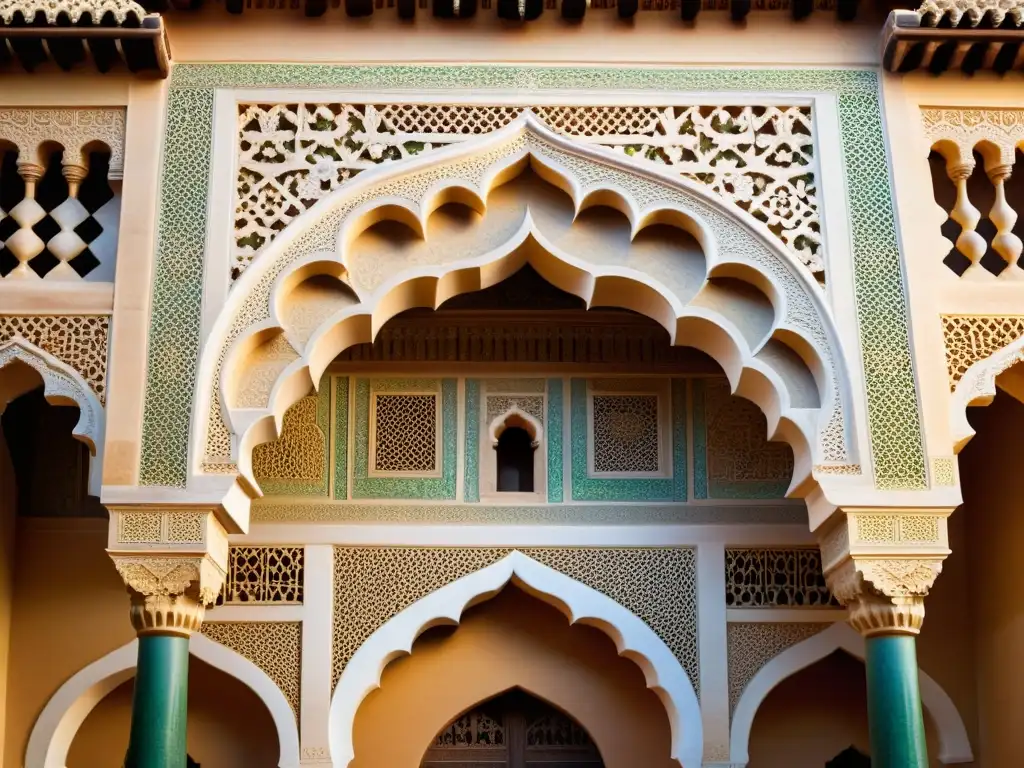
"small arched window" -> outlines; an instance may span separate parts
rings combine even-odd
[[[497,492],[534,492],[534,463],[533,452],[535,448],[533,437],[523,427],[510,426],[503,430],[498,439],[496,448],[497,456]]]

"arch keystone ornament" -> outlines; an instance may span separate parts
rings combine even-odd
[[[215,509],[206,506],[144,507],[107,504],[111,514],[107,549],[129,592],[132,624],[138,635],[136,684],[134,689],[130,738],[124,768],[178,768],[185,763],[186,742],[188,662],[190,638],[200,630],[207,606],[212,606],[223,588],[228,568],[228,534]]]
[[[953,508],[903,510],[867,508],[843,508],[816,531],[821,548],[823,571],[834,596],[849,609],[849,623],[864,637],[868,690],[868,710],[873,764],[881,768],[927,768],[928,762],[916,654],[916,638],[924,619],[924,599],[941,570],[943,560],[949,555],[947,519]]]

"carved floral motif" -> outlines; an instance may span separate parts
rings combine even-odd
[[[809,107],[739,106],[666,106],[658,107],[538,107],[536,112],[551,128],[580,142],[600,146],[640,162],[666,167],[738,206],[766,225],[800,261],[815,273],[823,272],[811,115]],[[524,111],[524,107],[388,104],[297,103],[239,106],[239,172],[237,193],[234,276],[240,275],[254,256],[301,213],[363,171],[388,163],[397,162],[504,127]]]

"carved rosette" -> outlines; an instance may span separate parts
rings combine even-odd
[[[131,600],[131,621],[138,634],[175,634],[188,636],[200,629],[206,608],[215,602],[225,582],[228,565],[228,547],[227,532],[212,508],[191,506],[182,507],[112,506],[108,539],[108,552],[127,587]]]
[[[873,510],[839,510],[831,521],[817,531],[826,581],[834,596],[849,609],[849,622],[865,637],[884,634],[918,634],[924,619],[924,599],[941,571],[942,563],[949,553],[946,521],[951,509],[893,510]]]

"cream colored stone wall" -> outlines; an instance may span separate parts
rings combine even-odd
[[[187,722],[188,754],[201,765],[213,768],[277,768],[278,748],[275,727],[265,706],[251,689],[233,677],[193,657],[190,660]],[[119,768],[123,761],[129,733],[133,683],[129,680],[107,695],[86,718],[72,743],[66,768]]]
[[[128,618],[128,599],[122,582],[105,551],[107,528],[106,519],[45,520],[20,518],[18,524],[14,572],[16,589],[11,617],[9,669],[7,689],[6,738],[3,765],[7,768],[23,768],[24,753],[32,726],[48,699],[66,680],[83,667],[133,639],[134,633]]]
[[[563,614],[514,588],[508,588],[497,597],[465,613],[458,629],[437,628],[424,635],[414,645],[412,655],[392,662],[382,675],[381,688],[367,697],[358,711],[354,728],[355,760],[351,768],[417,768],[426,748],[447,723],[476,704],[516,685],[566,711],[592,735],[608,768],[670,768],[670,732],[664,709],[654,693],[646,689],[642,670],[627,659],[618,657],[613,643],[602,631],[584,626],[570,626]]]
[[[872,19],[866,7],[855,24],[838,23],[832,14],[818,13],[796,26],[787,12],[753,13],[744,27],[737,27],[726,13],[701,13],[698,28],[686,27],[674,12],[638,14],[630,23],[622,23],[614,11],[591,11],[581,25],[567,25],[551,10],[536,21],[518,28],[501,22],[494,11],[480,11],[472,22],[455,23],[435,19],[421,10],[414,26],[398,20],[393,9],[381,10],[356,23],[339,15],[311,21],[296,13],[250,11],[227,22],[222,7],[214,6],[197,13],[171,13],[166,20],[175,62],[253,61],[255,40],[259,40],[259,62],[386,63],[472,63],[476,62],[597,64],[646,63],[656,66],[701,64],[794,65],[838,63],[872,66],[878,63],[877,39],[882,19]],[[780,35],[793,42],[780,49]]]

